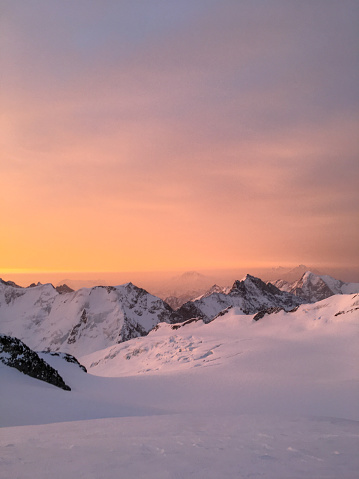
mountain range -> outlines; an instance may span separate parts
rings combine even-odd
[[[150,284],[145,288],[153,294],[159,297],[165,301],[174,309],[178,309],[185,303],[199,299],[204,295],[208,296],[212,292],[228,293],[233,285],[233,279],[229,286],[228,278],[213,277],[199,273],[195,271],[188,271],[180,275],[173,277],[159,285],[155,286]],[[301,279],[308,270],[317,275],[323,274],[316,269],[300,264],[294,268],[282,267],[260,270],[256,276],[261,278],[267,282],[269,281],[275,285],[277,280],[282,280],[288,283],[292,283]]]
[[[147,335],[159,322],[180,323],[189,319],[198,318],[210,323],[218,314],[230,307],[236,307],[244,314],[254,313],[272,307],[291,309],[303,301],[291,293],[281,291],[271,284],[267,285],[259,279],[248,275],[241,281],[236,281],[228,292],[216,292],[216,287],[196,301],[188,302],[176,312],[163,300],[130,283],[118,286],[99,286],[73,291],[65,285],[56,288],[51,284],[34,284],[27,288],[20,287],[14,283],[0,280],[0,333],[17,337],[36,350],[60,351],[77,355],[83,355],[140,336]]]
[[[241,310],[243,314],[253,314],[274,307],[286,310],[290,310],[296,307],[304,301],[288,292],[282,291],[270,283],[265,283],[258,278],[248,274],[245,278],[240,281],[235,281],[231,289],[226,293],[226,289],[221,290],[217,285],[206,294],[203,295],[198,299],[186,303],[176,311],[187,320],[196,317],[200,318],[207,323],[216,318],[216,316],[226,309],[235,307]]]
[[[35,350],[59,351],[81,356],[124,342],[139,336],[145,336],[160,323],[183,323],[192,320],[201,320],[205,323],[209,323],[233,308],[240,314],[246,315],[260,313],[257,318],[261,317],[267,312],[282,309],[289,312],[301,304],[314,302],[336,294],[359,292],[359,283],[346,283],[327,276],[319,276],[307,271],[299,280],[292,283],[281,281],[265,283],[260,279],[248,274],[240,281],[235,281],[231,288],[225,288],[215,285],[194,300],[186,302],[179,309],[175,310],[163,300],[130,283],[118,286],[97,286],[74,291],[65,285],[55,287],[51,284],[33,284],[27,288],[21,287],[12,282],[0,280],[0,333],[18,338]],[[189,281],[202,281],[200,277],[191,272]]]
[[[0,371],[0,424],[3,434],[1,471],[4,477],[38,478],[57,477],[81,477],[111,479],[118,477],[174,478],[185,477],[203,478],[266,477],[329,478],[356,477],[358,424],[358,371],[352,364],[358,364],[357,332],[359,313],[359,294],[346,294],[357,286],[326,278],[326,290],[314,273],[306,272],[297,284],[284,291],[251,275],[237,281],[228,290],[216,285],[176,311],[160,299],[129,283],[114,287],[94,287],[77,291],[38,284],[23,288],[11,282],[0,281]],[[311,304],[317,294],[332,295]]]
[[[117,287],[107,286],[99,286],[91,288],[83,288],[77,291],[59,292],[52,284],[38,285],[27,288],[22,288],[0,280],[0,324],[1,332],[21,339],[33,349],[59,351],[70,353],[82,354],[139,336],[145,335],[160,321],[172,322],[177,320],[177,314],[164,301],[129,283]]]

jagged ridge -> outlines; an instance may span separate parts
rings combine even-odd
[[[60,351],[81,355],[146,334],[159,322],[175,323],[184,320],[167,303],[130,283],[119,286],[98,286],[91,288],[84,288],[74,292],[55,289],[52,284],[36,285],[30,288],[17,287],[8,282],[1,281],[0,286],[0,331],[5,334],[18,337],[28,343],[30,347],[36,350],[45,350]]]
[[[310,271],[306,271],[299,280],[289,283],[284,280],[279,280],[273,283],[283,291],[289,292],[300,298],[306,302],[313,303],[329,297],[336,294],[351,294],[359,292],[359,283],[346,283],[327,275],[317,275]]]
[[[213,320],[220,312],[229,307],[235,307],[241,309],[244,314],[254,314],[260,311],[278,307],[282,308],[286,311],[292,310],[295,307],[304,302],[301,299],[290,293],[282,291],[270,283],[266,284],[260,279],[248,274],[242,281],[235,281],[228,294],[215,292],[211,294],[202,296],[199,300],[188,302],[178,309],[178,313],[182,315],[187,320],[193,317],[198,317],[207,323]]]

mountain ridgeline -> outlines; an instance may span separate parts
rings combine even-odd
[[[64,287],[60,293],[52,284],[37,285],[27,288],[23,288],[1,281],[0,286],[0,332],[19,338],[36,351],[43,350],[60,351],[68,353],[84,354],[146,334],[159,322],[176,322],[181,319],[167,303],[130,283],[119,286],[99,286],[66,292]]]
[[[176,310],[172,309],[165,301],[130,283],[118,286],[99,286],[73,291],[65,285],[56,288],[50,284],[39,284],[26,288],[21,287],[12,282],[0,280],[0,333],[19,338],[35,350],[59,351],[80,356],[141,336],[145,336],[159,323],[183,323],[192,319],[199,319],[208,324],[234,307],[239,314],[252,315],[280,309],[291,311],[303,303],[312,302],[318,295],[327,297],[334,293],[332,288],[337,287],[336,293],[359,291],[359,285],[355,284],[350,285],[328,277],[325,284],[331,283],[332,289],[321,286],[322,278],[308,272],[294,286],[284,281],[277,286],[271,283],[265,283],[258,278],[248,275],[241,281],[235,281],[231,288],[212,287],[209,291],[196,299],[186,303]]]
[[[284,280],[278,280],[273,283],[277,288],[295,295],[296,296],[306,303],[313,303],[327,298],[333,295],[340,294],[355,294],[359,292],[359,283],[346,283],[327,275],[319,275],[309,271],[306,271],[298,280],[291,282]]]
[[[245,314],[252,314],[272,308],[280,308],[289,311],[303,303],[302,299],[286,291],[282,291],[270,283],[265,283],[260,279],[248,274],[242,281],[235,281],[228,293],[224,292],[220,292],[215,288],[214,292],[208,295],[206,294],[196,300],[185,303],[177,312],[186,320],[196,317],[201,318],[206,324],[214,319],[224,310],[230,307],[234,307],[240,309]]]

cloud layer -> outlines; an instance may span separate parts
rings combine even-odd
[[[134,1],[62,2],[38,0],[18,2],[2,1],[1,69],[4,73],[1,90],[2,115],[1,124],[1,223],[7,227],[0,244],[5,253],[1,267],[55,270],[128,270],[236,267],[245,264],[295,263],[302,262],[358,266],[358,89],[358,2],[347,1],[286,2],[234,1]]]

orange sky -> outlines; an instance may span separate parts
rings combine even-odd
[[[0,222],[0,272],[25,271],[143,271],[272,266],[303,263],[358,267],[358,92],[357,25],[358,5],[352,1],[312,2],[179,2],[155,3],[106,1],[70,3],[3,1],[0,67],[2,71],[0,135]]]

